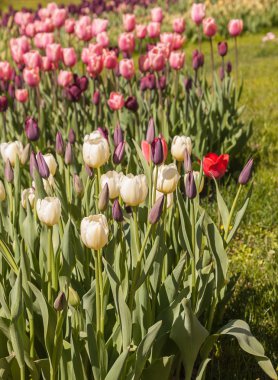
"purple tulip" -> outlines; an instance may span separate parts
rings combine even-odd
[[[55,147],[56,153],[60,155],[61,157],[64,153],[64,143],[62,135],[60,132],[57,132],[56,137],[56,142]]]
[[[164,200],[165,196],[163,194],[154,204],[150,212],[148,219],[151,224],[154,224],[158,222],[162,214],[163,210]]]
[[[185,186],[185,190],[186,194],[189,199],[193,199],[196,197],[197,193],[196,185],[195,183],[194,176],[192,171],[191,171],[187,174]]]
[[[116,148],[120,143],[122,143],[124,140],[124,135],[122,130],[119,124],[118,123],[115,129],[114,130],[114,134],[113,136],[114,140],[114,144]]]
[[[254,160],[252,159],[250,159],[244,167],[241,172],[238,179],[238,183],[242,185],[246,185],[249,181],[251,177],[253,168]]]
[[[124,220],[123,213],[122,209],[118,200],[119,199],[115,199],[113,203],[112,210],[112,215],[113,219],[117,222],[122,222]]]
[[[38,169],[40,176],[45,179],[49,178],[50,174],[50,172],[47,164],[41,152],[38,152],[36,157],[37,161]]]
[[[113,160],[114,164],[120,164],[123,159],[125,150],[125,142],[123,141],[124,142],[120,142],[118,146],[115,149],[113,156]]]
[[[155,130],[154,119],[152,118],[150,118],[147,131],[146,136],[146,141],[150,144],[154,141],[155,137]]]
[[[39,171],[38,166],[37,160],[34,152],[32,151],[30,155],[30,160],[29,164],[30,172],[31,177],[34,179],[34,170]]]
[[[227,42],[223,41],[224,42],[219,42],[218,45],[218,54],[222,57],[226,56],[226,55],[228,51],[228,46]]]
[[[135,97],[134,96],[130,96],[130,98],[129,96],[125,102],[125,107],[129,110],[133,112],[136,112],[137,111],[139,106],[138,107],[138,103]]]
[[[9,183],[13,182],[14,178],[14,171],[10,162],[8,158],[7,161],[5,163],[4,174],[7,181]]]
[[[7,110],[8,106],[8,101],[6,96],[4,95],[2,96],[0,96],[0,112],[5,112]]]
[[[155,138],[153,142],[151,144],[151,158],[154,164],[156,165],[160,165],[163,161],[163,148],[161,140],[161,138],[157,137],[159,138]]]
[[[40,135],[40,131],[38,125],[38,123],[36,119],[32,117],[27,117],[27,119],[25,121],[25,134],[29,141],[36,141],[39,139]]]
[[[74,130],[71,128],[70,128],[68,136],[68,139],[71,144],[74,144],[76,140],[76,136]]]

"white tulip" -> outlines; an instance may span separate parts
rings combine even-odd
[[[4,185],[2,181],[0,179],[0,200],[1,202],[5,200],[6,198],[6,193]]]
[[[54,177],[57,169],[57,163],[53,155],[49,153],[50,154],[47,154],[43,155],[45,161],[49,169],[51,175]]]
[[[15,142],[10,142],[6,143],[6,142],[0,144],[0,149],[3,159],[5,163],[8,159],[13,167],[14,166],[15,166],[16,161],[16,157],[18,156],[20,161],[24,148],[23,149],[23,144],[19,141],[13,141]]]
[[[196,185],[196,187],[199,193],[201,193],[203,189],[204,185],[204,177],[203,175],[200,183],[200,172],[196,171],[193,171],[194,180]],[[186,173],[184,177],[184,183],[186,183],[186,179],[188,175],[188,173]]]
[[[110,155],[109,146],[107,141],[99,131],[94,131],[92,134],[84,136],[83,153],[83,157],[84,161],[89,167],[94,168],[98,168],[105,164],[108,160]]]
[[[167,208],[170,208],[173,204],[173,193],[169,193],[168,195],[167,193]],[[157,190],[156,191],[156,201],[163,195],[164,195],[163,193]]]
[[[165,194],[173,193],[176,189],[180,176],[177,169],[176,165],[172,163],[173,164],[166,165],[162,165],[158,168],[157,187],[156,185],[157,190]]]
[[[94,250],[98,250],[104,247],[108,243],[108,239],[109,231],[107,220],[105,216],[101,214],[96,215],[92,215],[84,218],[81,222],[81,238],[85,246]]]
[[[36,206],[36,208],[39,220],[43,223],[50,227],[53,226],[58,223],[61,216],[61,204],[59,199],[55,197],[47,197],[43,199],[38,199]]]
[[[21,196],[21,201],[22,207],[26,209],[27,207],[27,199],[29,202],[32,209],[34,207],[35,199],[35,189],[31,187],[23,190]]]
[[[147,196],[148,192],[147,180],[145,175],[139,175],[135,176],[131,174],[126,175],[128,176],[123,176],[121,181],[120,190],[120,194],[123,200],[126,204],[126,205],[133,206],[138,206],[139,204],[144,202]]]
[[[187,149],[190,156],[192,152],[192,145],[191,138],[186,136],[175,136],[172,142],[171,149],[171,153],[174,159],[175,159],[178,161],[183,161],[184,159],[185,149]]]
[[[123,172],[119,173],[115,171],[108,171],[108,172],[102,175],[100,181],[102,190],[106,183],[108,184],[109,192],[109,197],[110,199],[114,199],[118,197],[120,193],[120,186],[121,180],[123,176]]]

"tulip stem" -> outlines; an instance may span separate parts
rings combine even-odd
[[[195,216],[194,199],[190,200],[191,227],[192,237],[192,256],[191,265],[192,283],[192,287],[191,291],[192,295],[192,309],[196,308],[195,307],[196,301],[196,267],[195,248]]]
[[[211,57],[212,73],[212,87],[214,83],[214,73],[215,69],[214,60],[213,45],[213,42],[211,37],[210,40],[210,49]]]
[[[136,244],[138,252],[140,251],[139,234],[139,230],[137,216],[137,208],[134,208],[133,213],[133,217],[135,228],[135,232]]]
[[[52,303],[52,280],[54,279],[54,275],[52,274],[53,268],[54,255],[53,251],[52,236],[52,227],[49,227],[48,230],[48,247],[47,264],[47,268],[48,276],[47,274],[48,280],[48,301],[51,305]]]
[[[235,43],[235,63],[236,69],[235,71],[236,85],[238,81],[238,48],[237,43],[237,39],[236,35],[234,39]]]
[[[100,306],[100,331],[103,336],[104,333],[104,316],[103,297],[103,284],[102,265],[102,251],[100,250],[98,250],[97,255],[98,266],[99,276],[99,288]]]
[[[199,50],[201,54],[202,37],[202,25],[201,23],[198,27],[198,40]]]
[[[153,186],[152,201],[152,206],[155,203],[156,195],[157,182],[158,176],[158,167],[159,166],[155,165],[154,170],[154,181]]]
[[[20,368],[20,380],[25,380],[25,366],[21,367]]]
[[[233,202],[232,207],[229,214],[228,220],[224,237],[224,240],[227,241],[229,230],[231,222],[235,209],[240,193],[241,193],[242,185],[240,184],[235,198]]]

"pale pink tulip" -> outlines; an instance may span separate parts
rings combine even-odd
[[[241,34],[243,29],[243,21],[240,19],[234,19],[230,20],[228,25],[228,29],[230,36],[235,37]]]
[[[156,22],[152,22],[148,24],[147,28],[148,34],[150,38],[158,38],[160,36],[160,32],[161,28],[160,23]]]
[[[66,87],[70,85],[73,81],[73,73],[69,71],[67,71],[61,70],[58,75],[57,81],[59,86],[64,87]]]
[[[185,54],[181,52],[172,52],[170,55],[169,62],[170,66],[175,70],[179,70],[183,68],[184,66],[185,58]]]
[[[125,79],[130,80],[135,74],[135,70],[134,63],[133,59],[124,59],[120,61],[119,66],[119,71],[120,73]]]
[[[113,110],[120,110],[124,105],[124,98],[122,94],[117,92],[111,92],[110,95],[110,99],[109,97],[108,103],[109,107]]]
[[[195,3],[192,5],[191,12],[191,17],[193,21],[194,21],[196,25],[200,25],[205,17],[205,4],[201,3]]]
[[[184,33],[186,24],[185,25],[185,21],[184,18],[175,18],[173,21],[173,30],[175,33],[179,33],[180,34]]]
[[[132,32],[135,28],[136,22],[135,15],[133,14],[124,14],[123,16],[123,20],[124,30],[127,32]]]
[[[160,7],[156,7],[151,10],[151,18],[153,22],[161,23],[164,17],[163,12],[163,11]]]
[[[68,48],[64,48],[62,51],[64,65],[68,67],[72,67],[76,64],[77,60],[77,57],[74,48],[70,47]]]
[[[26,83],[29,87],[34,87],[38,86],[40,81],[39,68],[32,69],[26,68],[24,68],[23,73],[23,78]]]
[[[15,97],[18,102],[22,103],[26,103],[28,101],[29,95],[28,90],[26,89],[16,89],[15,92]]]

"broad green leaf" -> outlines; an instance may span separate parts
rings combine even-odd
[[[123,377],[123,372],[125,365],[129,350],[127,349],[122,352],[113,365],[105,378],[105,380],[121,380]]]
[[[1,237],[0,240],[0,252],[12,270],[13,270],[15,274],[18,274],[19,269],[17,264],[16,263],[13,255],[11,251],[7,245]]]
[[[152,268],[153,263],[158,250],[160,239],[160,235],[157,235],[154,242],[151,250],[147,257],[140,277],[136,285],[136,289],[138,289],[146,279],[149,273]]]
[[[141,379],[144,380],[169,380],[170,378],[171,371],[174,358],[174,356],[169,356],[167,357],[163,357],[155,360],[143,371]]]
[[[11,292],[11,318],[13,322],[17,321],[22,311],[22,273],[20,269],[15,283],[13,288]]]
[[[214,179],[215,184],[216,188],[217,200],[218,207],[221,217],[224,228],[224,231],[226,231],[228,223],[229,215],[229,211],[227,206],[219,190],[219,188],[216,180]]]

